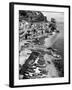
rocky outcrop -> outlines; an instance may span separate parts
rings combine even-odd
[[[44,22],[42,21],[47,22],[47,18],[39,11],[21,11],[23,10],[19,11],[20,16],[19,14],[20,18],[19,16],[20,20],[25,20],[29,22]]]

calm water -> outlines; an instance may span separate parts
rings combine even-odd
[[[61,75],[63,78],[64,74],[64,23],[59,23],[57,24],[58,28],[58,29],[60,32],[58,40],[54,43],[52,47],[56,49],[57,49],[58,54],[60,54],[62,58],[60,61],[54,61],[55,64],[60,73],[60,77]]]

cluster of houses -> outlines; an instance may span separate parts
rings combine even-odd
[[[56,30],[56,24],[55,19],[52,18],[51,21],[47,21],[46,17],[44,16],[43,15],[41,12],[37,12],[33,11],[35,12],[24,12],[23,14],[21,11],[21,15],[25,15],[24,17],[22,16],[20,17],[19,22],[19,36],[20,40],[29,40],[39,37],[46,35],[51,32],[55,30]],[[40,17],[44,18],[41,20],[41,18],[38,22],[38,18]],[[33,13],[34,17],[32,15]],[[26,15],[26,13],[28,14]],[[26,16],[29,15],[28,16],[28,17]]]
[[[24,39],[27,40],[28,39],[32,39],[38,36],[46,34],[50,32],[49,25],[49,23],[43,23],[45,22],[37,23],[29,23],[23,20],[21,23],[20,21],[19,32],[20,39]]]

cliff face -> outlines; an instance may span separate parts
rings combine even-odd
[[[39,11],[20,11],[19,15],[20,13],[19,17],[20,15],[20,20],[25,20],[31,22],[43,22],[43,21],[47,22],[47,18]]]

